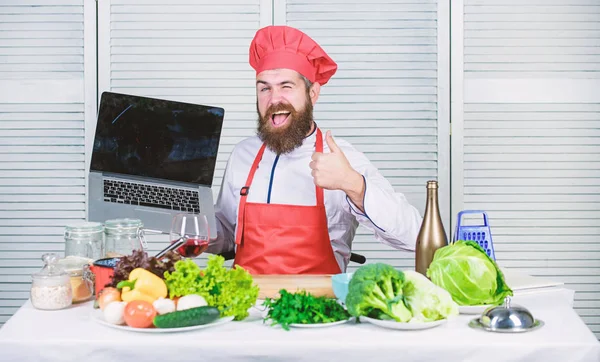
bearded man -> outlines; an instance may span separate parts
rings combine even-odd
[[[421,219],[419,213],[401,193],[396,193],[391,185],[364,155],[347,142],[340,139],[334,140],[328,130],[324,136],[313,118],[313,107],[318,99],[320,90],[336,72],[338,66],[313,39],[296,29],[285,26],[269,26],[258,30],[250,46],[250,65],[256,70],[256,83],[258,124],[257,135],[241,141],[233,150],[227,163],[222,186],[215,206],[218,238],[212,242],[208,252],[217,253],[235,250],[235,265],[240,265],[253,274],[334,274],[345,271],[350,258],[352,241],[359,224],[371,230],[378,241],[397,249],[414,250]]]

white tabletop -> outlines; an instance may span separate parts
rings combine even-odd
[[[460,315],[442,326],[422,331],[400,331],[384,329],[367,323],[356,324],[350,323],[329,328],[284,330],[263,324],[260,312],[253,308],[250,318],[241,322],[232,322],[211,328],[182,333],[166,334],[146,334],[117,330],[101,325],[91,319],[92,306],[90,302],[59,311],[38,311],[28,301],[0,330],[0,361],[78,361],[93,362],[136,361],[322,361],[459,361],[571,361],[600,362],[600,344],[569,304],[569,290],[559,288],[535,294],[514,297],[526,303],[533,315],[546,323],[540,330],[519,334],[506,334],[492,333],[471,329],[466,325],[474,316]]]

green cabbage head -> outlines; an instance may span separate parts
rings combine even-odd
[[[502,273],[496,264],[476,242],[460,240],[437,250],[426,274],[432,282],[448,291],[456,303],[463,306],[476,305],[498,305],[502,303],[506,296],[512,296],[513,292],[506,284]]]

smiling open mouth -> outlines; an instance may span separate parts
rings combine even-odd
[[[289,119],[290,113],[289,111],[279,111],[274,113],[271,117],[271,119],[273,127],[280,127],[287,123],[288,119]]]

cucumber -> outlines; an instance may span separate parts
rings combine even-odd
[[[179,328],[200,325],[207,324],[218,319],[220,315],[218,308],[210,306],[202,306],[200,307],[192,308],[187,310],[177,311],[155,316],[153,323],[156,328]]]

